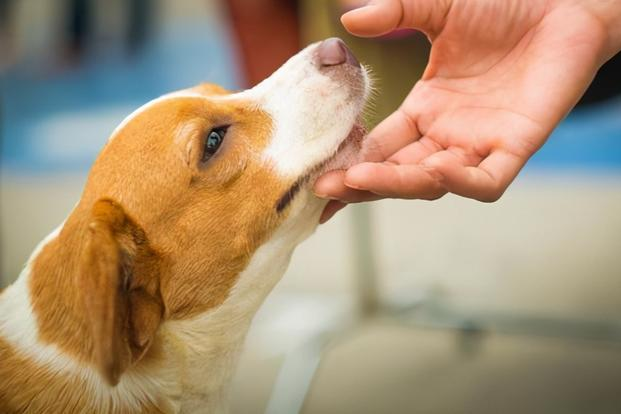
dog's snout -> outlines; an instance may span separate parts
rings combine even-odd
[[[318,64],[323,67],[343,65],[344,64],[348,64],[359,68],[360,63],[351,51],[341,39],[337,38],[329,38],[320,43],[317,49]]]

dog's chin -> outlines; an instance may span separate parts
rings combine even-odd
[[[280,211],[287,205],[288,205],[298,192],[303,188],[310,190],[310,189],[318,177],[328,172],[338,170],[345,170],[354,165],[362,161],[362,153],[361,151],[366,133],[366,131],[361,121],[357,120],[346,137],[342,140],[334,154],[323,161],[317,164],[296,180],[278,202],[276,210]]]
[[[345,138],[339,145],[337,150],[334,155],[333,155],[320,164],[320,165],[316,170],[316,176],[319,176],[330,171],[339,170],[345,170],[354,165],[362,161],[361,149],[366,133],[365,128],[361,120],[357,120],[354,124],[348,135]]]

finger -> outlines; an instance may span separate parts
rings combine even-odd
[[[402,165],[383,163],[363,163],[352,167],[347,171],[345,179],[345,185],[358,190],[366,190],[385,197],[411,199],[436,199],[444,195],[446,191],[438,181],[424,169],[417,165],[408,164]]]
[[[317,197],[328,199],[338,199],[338,194],[343,190],[344,182],[343,184],[345,173],[341,170],[337,170],[328,172],[322,175],[315,181],[313,189],[314,192]]]
[[[352,34],[363,37],[373,37],[383,35],[399,28],[412,28],[421,30],[432,36],[436,33],[440,32],[443,26],[451,4],[451,0],[438,1],[434,0],[419,0],[414,2],[406,0],[384,0],[382,1],[372,1],[366,6],[349,11],[342,16],[341,21],[347,30]]]
[[[524,165],[526,160],[505,151],[499,150],[493,152],[477,166],[469,166],[457,161],[449,155],[447,151],[435,154],[421,163],[430,170],[430,174],[435,175],[447,190],[455,194],[485,202],[492,202],[499,199]]]
[[[346,171],[339,170],[329,172],[319,177],[315,183],[314,188],[315,195],[321,198],[325,198],[350,203],[373,201],[383,198],[382,196],[370,192],[357,190],[346,186],[344,182]]]
[[[394,112],[376,126],[367,136],[363,144],[362,154],[362,158],[367,161],[378,162],[386,160],[397,151],[420,138],[420,134],[416,125],[416,121],[407,113],[400,108]]]
[[[323,224],[329,220],[339,211],[348,205],[339,201],[332,200],[327,204],[322,213],[318,224]]]
[[[382,35],[388,33],[396,28],[401,20],[402,14],[401,4],[399,0],[389,0],[381,2],[371,1],[368,5],[345,13],[341,18],[341,22],[350,33],[364,37],[372,37]]]
[[[441,145],[427,137],[422,137],[421,139],[406,146],[399,150],[388,158],[388,161],[398,164],[418,164],[419,162],[435,153],[444,150]]]

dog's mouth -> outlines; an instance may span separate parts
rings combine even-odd
[[[366,130],[361,119],[358,119],[354,124],[348,135],[345,138],[339,145],[334,155],[321,162],[318,166],[314,168],[316,176],[335,170],[344,170],[362,161],[361,156],[361,149],[366,134]]]
[[[313,181],[321,175],[330,171],[339,170],[345,170],[354,165],[362,161],[361,156],[361,149],[366,134],[366,130],[361,119],[357,119],[349,133],[341,142],[333,154],[309,169],[298,181],[302,183]]]
[[[362,161],[361,150],[366,132],[364,125],[361,119],[357,119],[349,133],[338,146],[336,152],[332,155],[311,168],[299,178],[294,183],[283,195],[278,201],[276,205],[277,212],[282,212],[292,201],[300,190],[306,185],[312,184],[319,176],[330,171],[339,170],[344,170]]]

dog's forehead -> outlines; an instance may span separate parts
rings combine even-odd
[[[136,118],[151,110],[155,107],[162,104],[171,104],[181,98],[189,98],[194,100],[194,102],[188,102],[188,105],[200,105],[201,102],[211,101],[212,102],[219,102],[226,104],[224,101],[232,101],[228,98],[236,94],[216,84],[208,83],[202,83],[193,87],[165,94],[154,99],[144,104],[125,117],[117,126],[113,131],[109,137],[109,141],[117,137],[122,130]]]
[[[205,95],[196,91],[190,90],[184,90],[163,95],[146,103],[124,118],[120,124],[115,128],[109,138],[110,141],[116,138],[129,124],[140,116],[148,112],[148,111],[165,102],[169,104],[180,98],[186,98],[195,99],[198,101],[202,101],[206,99]]]

